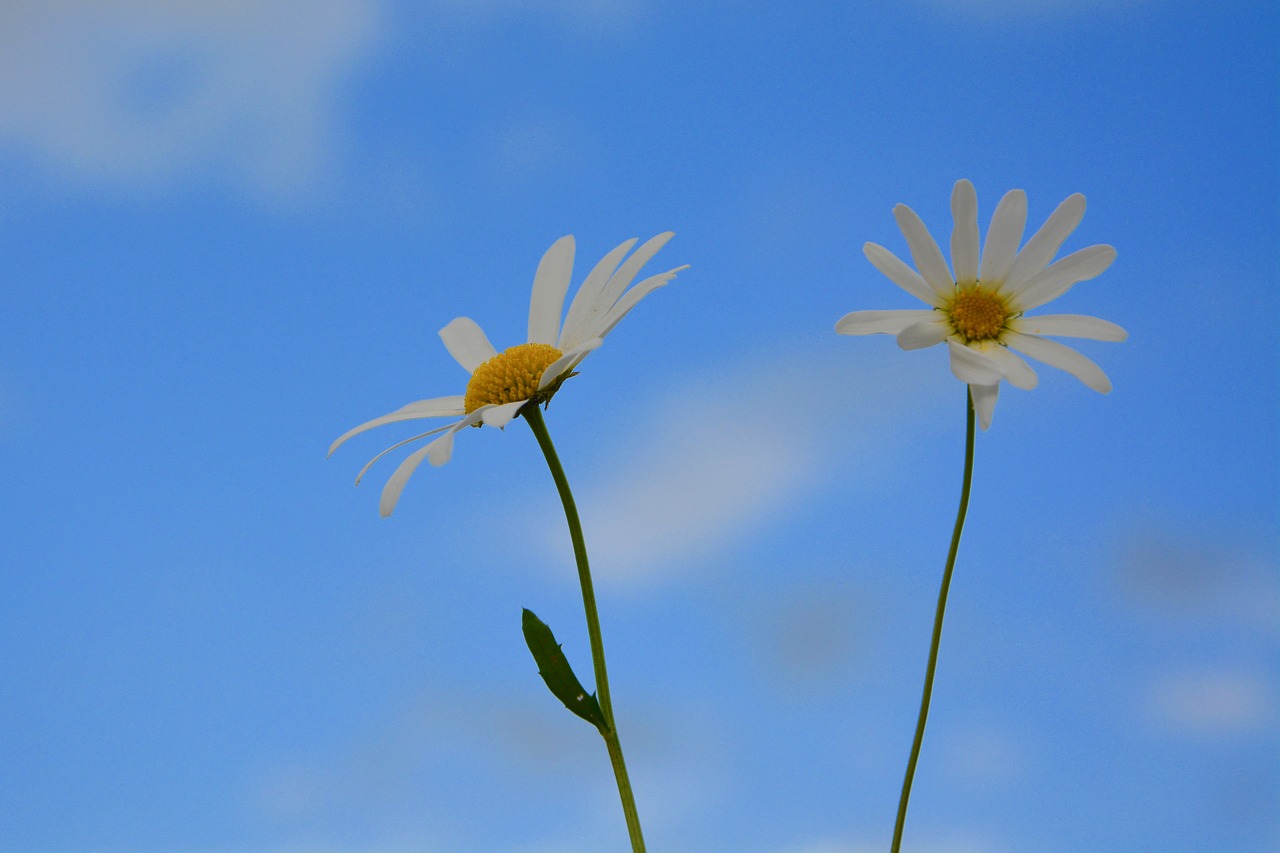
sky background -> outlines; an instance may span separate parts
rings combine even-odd
[[[186,3],[8,0],[0,11],[0,852],[16,853],[582,853],[627,847],[604,745],[543,688],[519,632],[520,608],[537,611],[589,683],[589,650],[564,522],[550,477],[525,424],[460,433],[450,465],[419,470],[390,520],[376,510],[391,458],[353,488],[360,465],[414,428],[383,427],[324,455],[346,429],[414,400],[461,392],[466,379],[435,333],[456,315],[476,318],[499,348],[524,341],[530,284],[541,253],[562,234],[577,235],[575,287],[591,264],[623,239],[677,232],[648,270],[693,266],[634,310],[553,401],[547,420],[579,502],[592,555],[617,717],[650,850],[698,853],[864,853],[887,850],[961,478],[965,396],[941,349],[904,353],[888,337],[837,337],[833,323],[852,309],[918,307],[862,258],[865,240],[907,255],[890,210],[905,202],[945,241],[953,182],[975,182],[983,231],[1002,193],[1025,188],[1034,229],[1066,195],[1084,192],[1089,212],[1063,251],[1109,242],[1119,260],[1047,310],[1104,316],[1130,330],[1126,344],[1080,343],[1115,382],[1108,397],[1047,366],[1035,392],[1003,391],[991,430],[978,436],[974,497],[955,575],[933,707],[906,832],[907,849],[926,853],[1280,851],[1280,362],[1276,338],[1280,296],[1280,7],[1252,0],[886,0],[882,3],[631,0],[479,0]]]

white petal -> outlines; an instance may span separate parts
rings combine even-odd
[[[896,335],[908,327],[936,315],[932,309],[901,309],[897,310],[872,310],[851,312],[840,319],[834,328],[838,334],[849,335],[863,335],[881,333]]]
[[[943,342],[952,331],[949,325],[935,312],[929,312],[933,316],[905,328],[897,336],[897,343],[903,350],[912,350],[930,347]]]
[[[866,242],[863,247],[864,255],[879,271],[905,291],[933,307],[939,307],[943,302],[923,278],[889,250],[873,242]]]
[[[431,450],[438,442],[447,441],[451,447],[453,435],[457,431],[451,429],[443,436],[413,453],[402,462],[385,485],[380,498],[379,510],[381,517],[389,517],[393,512],[408,480]]]
[[[477,323],[466,317],[460,317],[453,320],[438,332],[448,351],[464,369],[471,373],[481,364],[498,353]]]
[[[939,297],[949,294],[954,288],[955,281],[937,244],[921,219],[911,208],[903,204],[895,205],[893,213],[900,229],[906,238],[917,269],[922,277]]]
[[[969,389],[980,428],[984,431],[988,429],[992,421],[994,409],[997,401],[999,390],[999,384],[987,385],[978,385],[970,384]]]
[[[1019,311],[1031,310],[1061,296],[1077,283],[1094,278],[1107,269],[1115,259],[1116,253],[1112,246],[1099,244],[1082,249],[1060,259],[1009,293],[1012,304]]]
[[[417,435],[396,443],[379,453],[368,462],[360,471],[355,479],[355,484],[359,485],[365,475],[375,463],[389,453],[406,445],[413,443],[429,436],[437,434],[448,429],[453,425],[445,425]]]
[[[516,401],[511,403],[483,407],[482,419],[483,425],[502,428],[514,418],[527,401]]]
[[[648,240],[635,251],[610,278],[593,301],[582,326],[576,329],[571,339],[585,339],[591,337],[603,337],[603,328],[608,317],[624,292],[630,285],[641,268],[674,236],[674,232],[665,232]]]
[[[999,367],[993,360],[973,349],[949,340],[948,344],[952,372],[959,379],[969,384],[994,385],[1004,377]]]
[[[596,329],[592,330],[593,336],[602,338],[611,332],[620,321],[642,299],[654,290],[673,280],[679,272],[689,268],[689,265],[684,265],[650,277],[630,289],[616,302]]]
[[[483,407],[465,416],[462,420],[452,425],[439,437],[405,459],[396,470],[385,485],[380,500],[380,516],[387,517],[391,515],[407,482],[424,459],[428,459],[432,465],[438,467],[448,462],[451,457],[454,437],[459,430],[479,422],[482,417]]]
[[[463,427],[459,425],[449,430],[429,444],[425,448],[427,460],[434,467],[440,467],[450,461],[453,449],[454,437]],[[473,414],[482,417],[483,413],[478,409]],[[473,423],[469,423],[464,426],[473,426]]]
[[[591,313],[596,300],[616,270],[623,256],[638,242],[635,237],[618,245],[600,260],[592,270],[577,291],[571,303],[562,329],[557,347],[563,351],[571,348],[582,340],[586,328],[592,320]]]
[[[1091,316],[1063,314],[1064,315],[1044,315],[1019,318],[1008,323],[1010,329],[1026,334],[1071,337],[1113,342],[1121,342],[1127,339],[1128,335],[1127,331],[1115,323]]]
[[[1027,212],[1027,202],[1025,192],[1019,189],[1007,192],[998,204],[991,221],[982,253],[979,280],[997,288],[1005,279],[1013,263],[1023,234]]]
[[[575,244],[572,234],[559,239],[544,253],[536,272],[531,294],[528,327],[528,342],[555,345],[558,338],[564,299],[570,282],[574,258]]]
[[[1008,345],[1040,361],[1063,370],[1075,376],[1088,387],[1101,393],[1107,393],[1112,389],[1112,384],[1103,371],[1092,361],[1077,351],[1057,342],[1044,338],[1009,331],[1005,336]]]
[[[1019,356],[1007,348],[994,343],[983,348],[982,352],[998,364],[1003,375],[1013,386],[1023,390],[1033,390],[1038,384],[1038,377],[1033,369]]]
[[[1005,288],[1011,292],[1017,292],[1022,284],[1045,268],[1067,238],[1079,224],[1085,212],[1085,198],[1082,194],[1076,193],[1064,200],[1050,216],[1036,234],[1031,237],[1019,253],[1005,281]]]
[[[572,371],[585,357],[590,352],[603,344],[603,338],[591,338],[568,351],[544,370],[539,382],[539,390],[543,390],[565,374]]]
[[[961,285],[970,285],[977,281],[979,250],[978,212],[976,194],[973,184],[967,180],[960,180],[954,185],[951,203],[954,225],[951,240],[951,253],[956,282]]]
[[[337,448],[351,437],[378,426],[394,422],[433,417],[454,416],[463,414],[465,398],[463,394],[417,401],[409,404],[393,412],[366,422],[346,432],[331,444],[328,454],[331,455]]]

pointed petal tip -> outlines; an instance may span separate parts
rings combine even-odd
[[[347,440],[356,433],[352,431],[347,434],[340,437],[331,444],[326,455],[326,460],[332,457],[333,453]]]
[[[969,384],[970,397],[981,429],[985,432],[992,423],[994,411],[999,393],[999,384],[993,385],[979,385]]]
[[[984,432],[988,430],[993,420],[994,408],[994,403],[983,399],[972,393],[975,386],[970,386],[974,401],[975,412],[980,429]]]
[[[358,433],[359,427],[349,431],[332,442],[325,457],[327,459],[331,458],[334,452],[349,439]]]
[[[641,250],[648,248],[650,257],[657,254],[676,234],[672,231],[664,231],[646,240],[641,246]],[[635,238],[628,242],[634,242]]]
[[[391,481],[385,486],[379,502],[379,514],[381,518],[389,518],[393,513],[397,505],[403,490],[403,484],[398,488],[392,490]]]

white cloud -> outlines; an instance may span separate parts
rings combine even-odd
[[[668,422],[655,426],[652,445],[611,483],[586,490],[582,513],[599,564],[627,575],[681,558],[694,559],[751,529],[814,477],[810,437],[769,435],[769,425],[752,420],[750,411],[717,411],[713,406],[684,407],[689,423]]]
[[[1275,716],[1275,705],[1270,682],[1260,674],[1242,671],[1209,669],[1200,671],[1186,671],[1158,678],[1150,687],[1148,699],[1150,712],[1155,721],[1176,732],[1206,734],[1220,734],[1254,730],[1266,726]]]
[[[45,0],[0,5],[0,149],[15,149],[60,181],[154,186],[191,173],[212,172],[263,198],[279,200],[312,187],[334,157],[333,112],[337,86],[368,51],[378,31],[379,5],[375,0],[335,0],[318,5],[296,0],[262,3],[227,0],[175,3],[160,0],[120,0],[107,4],[78,0]]]
[[[978,727],[950,733],[939,746],[946,772],[967,789],[971,790],[977,787],[1006,786],[1025,777],[1027,760],[1024,750],[1012,735],[1000,728]]]
[[[431,0],[427,5],[437,19],[442,15],[456,22],[487,24],[496,19],[525,13],[541,16],[553,16],[581,31],[598,34],[626,29],[638,21],[646,8],[645,0]]]
[[[701,377],[634,412],[619,413],[620,421],[639,424],[631,438],[604,427],[615,443],[608,466],[596,479],[574,487],[596,574],[626,581],[654,581],[740,543],[783,517],[798,504],[843,481],[869,483],[919,436],[910,426],[924,409],[940,405],[942,386],[955,386],[953,378],[924,360],[899,358],[878,363],[842,356],[833,348],[771,353],[768,363],[738,362]],[[536,526],[558,561],[572,560],[558,506],[540,508]]]

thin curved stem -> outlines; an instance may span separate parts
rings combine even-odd
[[[585,543],[580,521],[569,485],[537,403],[531,403],[520,410],[532,429],[549,467],[562,502],[572,541],[579,577],[590,642],[598,701],[608,726],[608,732],[601,732],[608,750],[624,812],[633,853],[644,853],[645,847],[638,815],[614,719],[608,683],[603,644]]]
[[[899,853],[913,779],[922,745],[928,714],[941,637],[946,604],[952,575],[968,505],[972,478],[975,436],[975,414],[971,392],[968,392],[966,446],[963,478],[959,507],[939,593],[918,721],[902,788],[891,849],[892,853]]]

